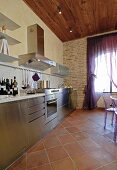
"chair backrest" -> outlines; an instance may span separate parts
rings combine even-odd
[[[112,97],[109,97],[112,99],[112,103],[113,107],[117,110],[117,97],[110,96]]]
[[[111,93],[103,93],[103,98],[105,106],[105,109],[112,107],[113,107],[113,102],[111,98],[110,99]]]

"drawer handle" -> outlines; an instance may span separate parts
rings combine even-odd
[[[30,115],[35,114],[36,113],[46,108],[41,108],[41,110],[40,109],[34,112],[27,114]]]
[[[36,118],[28,122],[29,123],[30,123],[36,120],[45,115],[45,112],[43,115],[39,116]]]
[[[46,102],[42,102],[42,103],[35,104],[31,106],[28,106],[28,108],[34,107],[42,104]]]

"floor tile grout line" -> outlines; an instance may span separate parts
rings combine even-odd
[[[28,153],[26,152],[27,155],[34,153],[41,152],[41,151],[45,151],[47,149],[41,149],[43,150],[38,150],[33,152],[33,151]]]
[[[42,167],[48,165],[48,164],[51,165],[48,163],[44,163],[43,165],[37,166],[30,168],[26,169],[29,170],[34,170],[36,168]]]
[[[46,151],[46,155],[47,155],[50,166],[51,170],[52,170],[51,162],[49,158],[49,156],[47,152],[47,149]]]
[[[109,165],[110,164],[115,163],[113,162],[117,162],[117,160],[113,160],[115,161],[112,161],[104,165],[97,167],[99,168],[92,169],[95,170],[99,170],[97,169],[102,168]]]
[[[26,154],[26,170],[28,169],[27,166],[28,161],[27,160],[27,151]]]
[[[37,166],[30,168],[27,167],[27,163],[26,166],[26,170],[30,170],[36,168],[49,164],[49,160],[48,159],[48,163],[44,163],[43,165]],[[46,154],[46,150],[47,149],[44,149],[42,150],[29,153],[26,152],[27,155],[30,154],[39,152],[44,151],[45,151]],[[26,155],[26,159],[27,161],[27,157]],[[46,155],[46,156],[47,156],[48,155]]]
[[[23,155],[22,155],[19,157],[11,164],[7,167],[6,166],[5,170],[9,170],[10,167],[11,169],[14,165],[15,167],[15,165],[17,162],[18,161],[24,156],[26,155],[26,152],[24,152]]]
[[[72,162],[73,162],[73,161],[69,154],[69,152],[68,154],[67,151],[66,151],[64,146],[68,144],[71,144],[71,142],[69,143],[59,145],[60,146],[62,146],[65,151],[66,152],[68,156],[70,158],[71,158]],[[68,135],[69,134],[75,139],[78,144],[80,142],[72,135],[75,133],[69,133],[71,132],[67,131],[68,134],[62,134],[64,135]],[[102,166],[101,167],[105,166],[112,163],[112,162],[116,162],[116,160],[113,161],[108,163]],[[60,135],[55,134],[55,135],[61,144],[61,140],[60,142],[59,137]],[[100,146],[98,143],[96,143],[97,142],[93,140],[91,136],[89,138],[94,142],[97,144]],[[66,128],[70,128],[69,127],[63,126],[62,128],[66,130]],[[72,127],[77,127],[77,125],[71,125],[73,126],[69,126]],[[67,121],[69,124],[71,122],[68,122],[69,121],[64,119],[63,121]],[[46,151],[47,154],[47,148],[42,149]],[[94,124],[96,122],[91,120]],[[56,128],[58,128],[63,125],[59,124],[61,125]],[[27,161],[27,154],[26,156],[26,163]],[[83,131],[84,130],[80,131],[82,134]],[[89,118],[86,120],[90,120],[90,117]],[[99,135],[103,136],[101,133]],[[95,170],[99,168],[98,166]],[[44,142],[43,144],[45,148]],[[57,144],[57,146],[55,146],[55,147],[59,146]],[[110,152],[107,153],[112,154]],[[74,132],[76,133],[80,132],[78,131],[79,132]],[[65,159],[64,157],[62,160]],[[35,143],[34,147],[36,145]],[[26,154],[28,153],[26,152],[25,152]],[[72,142],[73,143],[76,141]],[[51,166],[51,161],[50,164]],[[103,127],[102,125],[101,127]],[[41,149],[40,151],[42,151]],[[37,152],[39,152],[38,150]],[[43,166],[42,164],[41,166]],[[42,141],[43,142],[43,139]],[[27,163],[26,164],[27,166]],[[51,168],[52,170],[52,167]]]
[[[77,168],[75,163],[71,158],[68,152],[65,150],[64,145],[63,146],[64,151],[65,151],[72,162],[75,168],[78,170],[78,168]],[[59,139],[59,138],[57,139],[61,142]]]

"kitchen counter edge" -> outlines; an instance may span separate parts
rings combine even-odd
[[[34,94],[20,95],[14,96],[10,97],[12,96],[8,97],[7,97],[0,99],[0,104],[7,103],[8,102],[12,102],[21,100],[33,98],[45,96],[45,93],[37,93],[39,94]]]

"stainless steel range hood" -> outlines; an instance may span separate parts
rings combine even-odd
[[[19,55],[19,65],[21,65],[25,67],[34,69],[42,71],[46,70],[51,67],[54,66],[56,66],[56,63],[53,61],[45,57],[44,56],[44,31],[39,25],[35,24],[36,25],[32,25],[27,28],[27,44],[28,50],[27,54]]]
[[[42,71],[46,70],[51,67],[54,66],[56,66],[56,63],[54,61],[50,60],[49,59],[45,57],[40,55],[41,54],[35,53],[30,53],[26,54],[19,56],[20,60],[19,61],[19,65],[21,65],[25,67],[34,69]]]

